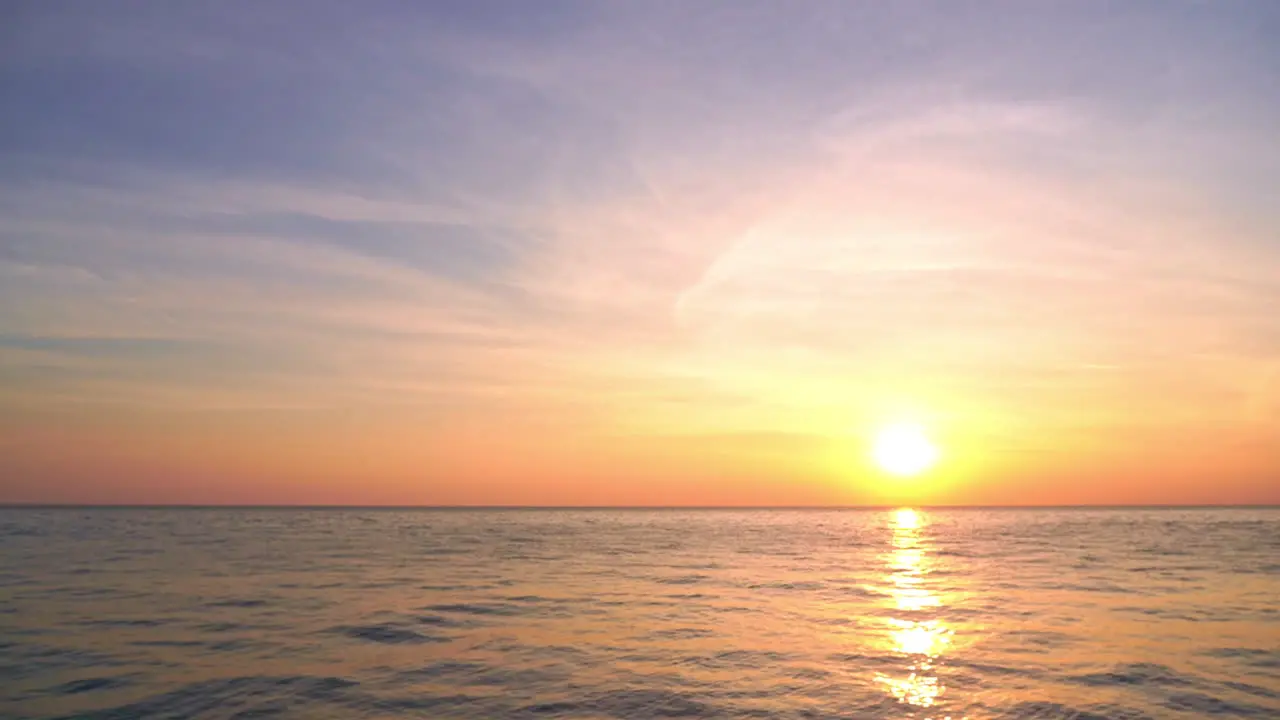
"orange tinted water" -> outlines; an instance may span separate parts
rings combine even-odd
[[[1280,716],[1280,512],[1273,510],[647,511],[116,510],[0,510],[5,608],[0,617],[0,714],[27,717],[229,717],[635,718],[974,718]]]

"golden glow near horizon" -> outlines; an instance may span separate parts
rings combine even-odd
[[[873,442],[872,454],[876,465],[886,472],[899,477],[913,477],[931,468],[939,460],[940,452],[918,424],[901,422],[886,426],[878,432]]]

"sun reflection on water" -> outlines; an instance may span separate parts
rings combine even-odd
[[[876,679],[899,702],[918,708],[935,708],[946,689],[936,674],[937,660],[949,647],[952,632],[942,621],[929,616],[928,610],[941,607],[941,598],[929,589],[926,581],[931,565],[923,532],[928,520],[921,512],[905,508],[892,512],[889,522],[893,535],[886,563],[887,588],[900,615],[888,619],[888,641],[893,652],[904,656],[906,663],[903,674],[894,676],[878,672]]]
[[[895,511],[893,526],[897,530],[917,529],[920,524],[920,516],[918,512],[910,508],[903,508]]]

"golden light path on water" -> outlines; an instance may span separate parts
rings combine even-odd
[[[893,676],[878,672],[876,680],[900,702],[917,708],[928,709],[936,705],[946,690],[935,672],[937,662],[950,645],[952,631],[928,611],[941,607],[941,598],[931,591],[925,582],[931,565],[923,532],[927,519],[922,513],[909,509],[900,509],[891,513],[889,523],[892,534],[891,549],[886,558],[887,587],[897,612],[888,619],[888,638],[893,651],[902,655],[908,660],[902,674]],[[946,717],[937,720],[950,720]]]

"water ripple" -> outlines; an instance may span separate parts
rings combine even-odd
[[[18,510],[0,510],[0,582],[7,593],[0,623],[0,716],[39,719],[425,718],[450,719],[684,718],[814,720],[849,718],[1188,720],[1210,716],[1262,719],[1280,718],[1280,575],[1276,570],[1280,517],[1276,510],[990,511],[716,511]]]

